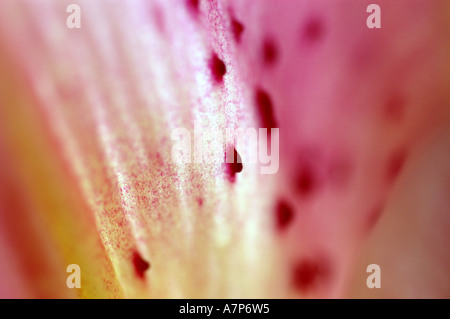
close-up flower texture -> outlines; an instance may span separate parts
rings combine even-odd
[[[345,298],[450,298],[450,0],[0,0],[0,298]]]

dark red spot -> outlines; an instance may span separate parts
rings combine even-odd
[[[231,21],[231,30],[234,36],[235,40],[235,41],[239,43],[241,39],[241,36],[244,30],[244,28],[243,24],[234,18],[232,18]]]
[[[347,160],[342,159],[338,159],[333,162],[330,166],[329,170],[329,174],[330,182],[337,188],[342,188],[346,187],[349,183],[353,172],[353,168],[351,162]]]
[[[296,264],[293,269],[292,278],[292,282],[295,288],[304,293],[308,292],[314,289],[328,279],[330,273],[329,269],[329,265],[323,260],[305,259]]]
[[[313,18],[308,21],[304,27],[303,32],[303,39],[309,43],[313,43],[317,42],[323,37],[324,31],[324,27],[322,22],[317,18]]]
[[[397,95],[392,95],[387,101],[384,108],[384,117],[389,121],[393,123],[397,123],[401,122],[404,117],[405,107],[405,103],[404,99]]]
[[[197,0],[186,0],[187,5],[189,9],[190,9],[193,14],[197,15],[200,11],[199,2],[201,1]]]
[[[278,230],[281,231],[285,229],[291,222],[293,218],[293,211],[291,207],[285,200],[282,199],[278,201],[276,208],[276,225]]]
[[[212,75],[215,81],[219,83],[223,81],[223,78],[226,73],[226,67],[223,61],[221,59],[220,60],[216,54],[213,54],[213,55],[210,62],[210,67]]]
[[[398,150],[394,152],[388,160],[386,171],[386,175],[387,179],[389,182],[393,182],[397,177],[401,171],[404,165],[406,158],[406,152],[403,150]]]
[[[199,197],[198,196],[197,201],[198,205],[201,206],[203,205],[203,200],[204,202],[203,198]]]
[[[305,197],[309,196],[315,192],[318,186],[318,180],[312,165],[307,163],[302,163],[296,177],[296,187],[297,191],[300,195]]]
[[[266,39],[263,44],[262,53],[263,51],[263,60],[266,65],[272,65],[277,61],[278,55],[278,51],[277,47],[275,43],[272,39]]]
[[[140,279],[144,279],[145,271],[149,269],[150,265],[147,261],[145,261],[137,251],[134,251],[132,256],[132,260],[136,274]]]
[[[260,118],[260,124],[262,128],[268,128],[268,134],[270,134],[270,128],[278,128],[275,118],[273,114],[273,107],[271,98],[265,90],[259,88],[256,90],[255,99],[256,105]]]
[[[366,225],[367,232],[369,232],[374,228],[381,216],[384,209],[384,205],[380,204],[379,204],[373,208],[369,213],[367,217]]]
[[[230,182],[234,184],[235,180],[236,174],[241,172],[243,168],[242,161],[241,157],[237,151],[234,147],[230,147],[228,150],[233,152],[233,159],[231,160],[227,159],[228,155],[227,157],[228,151],[225,155],[225,169],[228,176]]]
[[[165,31],[165,24],[164,17],[163,13],[159,7],[155,6],[152,10],[151,13],[151,17],[155,24],[159,32],[164,33]]]

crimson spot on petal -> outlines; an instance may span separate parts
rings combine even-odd
[[[366,228],[369,233],[373,228],[374,228],[381,216],[384,209],[384,205],[380,204],[378,204],[370,211],[367,217],[366,223],[367,227]]]
[[[229,151],[233,150],[233,161],[229,162],[227,160],[227,155],[225,155],[225,169],[228,176],[229,181],[234,184],[236,176],[236,174],[241,172],[243,168],[242,160],[239,154],[235,148],[230,146]]]
[[[135,271],[136,274],[140,279],[144,279],[145,271],[149,269],[150,268],[150,264],[142,258],[138,251],[134,251],[132,257],[132,261]]]
[[[215,54],[213,54],[213,55],[210,62],[210,67],[212,75],[215,81],[219,83],[223,81],[223,78],[226,73],[226,67],[223,61]]]
[[[325,281],[329,279],[330,272],[328,263],[324,260],[320,259],[305,259],[295,264],[293,269],[292,276],[292,280],[293,286],[301,292],[305,293],[315,289],[321,284]]]
[[[353,164],[350,160],[346,159],[336,159],[330,164],[329,171],[329,175],[330,181],[335,188],[343,189],[348,185],[352,176],[354,169]]]
[[[272,101],[268,93],[264,90],[260,88],[256,89],[255,99],[257,110],[259,114],[260,118],[260,124],[262,128],[268,128],[268,133],[270,136],[270,128],[278,128],[273,112],[273,106]]]
[[[315,17],[309,20],[304,27],[303,32],[303,39],[308,42],[310,43],[314,43],[319,41],[323,37],[324,31],[324,26],[322,21]]]
[[[159,32],[164,33],[165,31],[165,21],[162,9],[156,6],[152,8],[151,15],[151,20],[154,21],[155,25],[157,28]]]
[[[298,193],[302,196],[307,197],[313,194],[317,189],[319,185],[317,177],[313,166],[307,163],[301,164],[301,166],[297,174],[296,179],[296,189]]]
[[[278,201],[276,208],[276,225],[278,230],[281,231],[285,229],[291,222],[293,218],[293,211],[291,207],[285,200],[282,199]]]
[[[277,61],[278,57],[278,51],[277,47],[275,43],[272,39],[268,38],[264,41],[262,50],[263,56],[263,60],[265,64],[269,66],[274,64]]]
[[[199,2],[201,1],[197,0],[186,0],[186,4],[193,14],[197,15],[200,11]]]
[[[402,149],[400,149],[391,154],[390,158],[388,159],[386,171],[386,176],[388,181],[391,182],[395,181],[395,180],[401,171],[404,165],[406,158],[406,152]]]
[[[244,30],[244,28],[243,24],[234,18],[232,18],[231,21],[231,30],[234,36],[235,40],[235,41],[239,43],[241,39],[241,36]]]
[[[392,95],[387,101],[384,107],[384,116],[386,120],[392,123],[398,123],[402,121],[404,116],[405,110],[405,103],[404,99],[397,95]]]

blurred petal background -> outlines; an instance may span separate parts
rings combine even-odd
[[[450,2],[446,0],[376,0],[381,8],[381,30],[366,27],[368,1],[246,0],[130,0],[124,1],[0,0],[0,298],[266,298],[415,297],[450,298],[450,49]],[[171,161],[172,131],[180,126],[192,130],[196,121],[210,128],[264,127],[269,122],[280,128],[280,164],[278,174],[261,175],[257,165],[245,165],[235,176],[220,163],[179,165]],[[375,262],[382,270],[382,289],[368,289],[366,267]],[[81,265],[81,289],[69,289],[66,285],[68,264]],[[67,6],[74,3],[81,7],[81,29],[66,27]],[[219,151],[223,145],[212,139],[207,148]]]

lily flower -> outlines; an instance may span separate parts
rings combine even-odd
[[[450,151],[450,1],[378,0],[380,28],[368,28],[370,1],[168,0],[76,0],[0,0],[0,298],[283,298],[450,297],[449,213]],[[262,175],[263,162],[247,163],[246,159],[257,151],[245,151],[238,144],[219,138],[204,138],[201,154],[233,155],[234,161],[194,161],[195,125],[221,133],[242,128],[267,129],[268,143],[258,144],[279,158],[278,170]],[[178,163],[173,159],[174,131],[181,127],[192,134],[190,161]],[[375,264],[381,271],[381,288],[368,288],[368,266]],[[69,287],[70,265],[80,266],[80,287]]]

